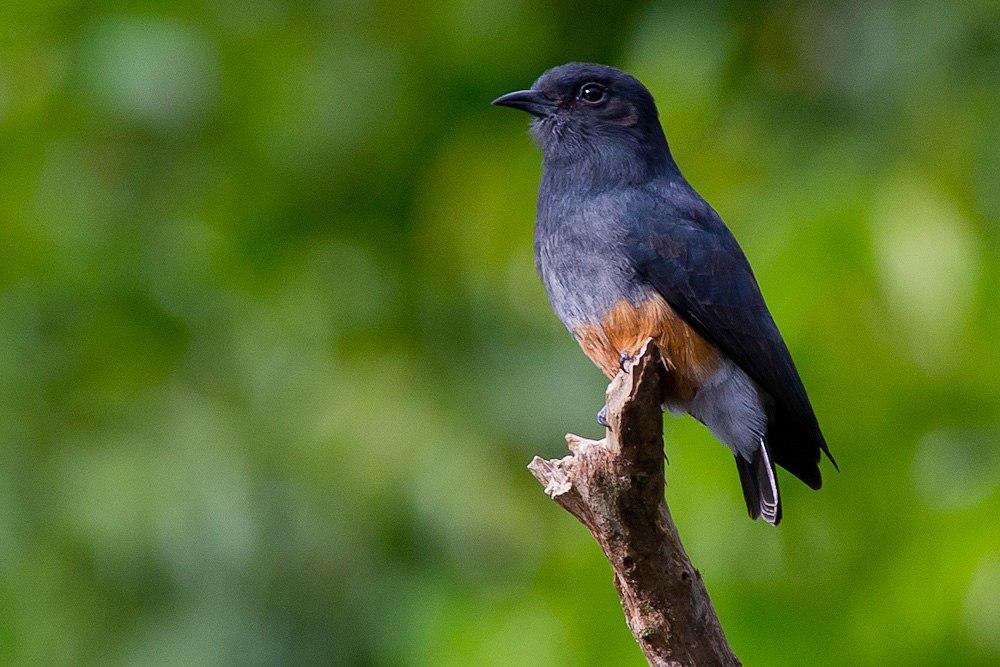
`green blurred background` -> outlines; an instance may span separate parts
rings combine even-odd
[[[818,494],[783,475],[786,517],[779,530],[747,519],[730,454],[692,420],[667,419],[668,498],[688,551],[703,574],[735,650],[749,664],[996,664],[1000,659],[1000,252],[1000,10],[995,2],[686,4],[453,1],[439,2],[60,2],[6,4],[0,26],[0,635],[2,663],[553,665],[639,664],[642,659],[625,626],[606,563],[587,533],[544,495],[524,467],[532,455],[562,456],[565,431],[594,436],[605,383],[553,316],[532,266],[531,239],[539,163],[524,116],[488,103],[566,60],[593,60],[627,68],[651,87],[680,166],[741,239],[800,369],[842,473],[825,466],[827,486]]]

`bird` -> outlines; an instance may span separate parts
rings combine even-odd
[[[814,490],[822,486],[821,451],[837,470],[802,381],[743,250],[718,214],[683,176],[669,148],[653,96],[639,80],[620,69],[591,63],[569,63],[545,71],[530,88],[499,97],[491,103],[531,114],[530,132],[542,152],[542,172],[536,209],[534,262],[554,311],[590,359],[612,379],[650,338],[658,345],[669,371],[662,409],[695,417],[733,453],[749,517],[777,526],[783,512],[775,466],[781,466]],[[606,428],[606,404],[597,417]]]

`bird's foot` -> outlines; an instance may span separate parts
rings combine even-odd
[[[619,367],[621,371],[626,373],[630,372],[631,366],[628,366],[629,362],[633,362],[633,357],[626,352],[621,352],[619,360]]]
[[[596,419],[598,424],[605,428],[609,430],[610,426],[607,420],[607,414],[608,406],[604,405],[601,409],[597,415]]]

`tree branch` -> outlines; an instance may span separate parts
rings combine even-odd
[[[614,580],[629,627],[652,666],[706,665],[740,665],[728,644],[702,580],[685,553],[664,497],[664,465],[661,399],[667,372],[655,343],[648,341],[627,372],[620,372],[607,390],[609,428],[604,439],[595,442],[570,434],[565,437],[573,454],[562,459],[545,460],[535,456],[528,468],[545,487],[545,492],[591,531],[614,570]]]

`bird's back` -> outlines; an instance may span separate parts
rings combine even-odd
[[[632,265],[648,284],[664,297],[684,320],[742,370],[765,393],[769,412],[767,436],[775,461],[816,489],[822,484],[819,468],[820,451],[830,454],[795,364],[765,302],[752,269],[737,241],[715,211],[687,184],[683,187],[656,181],[646,188],[647,196],[633,211],[630,237],[623,245]]]

